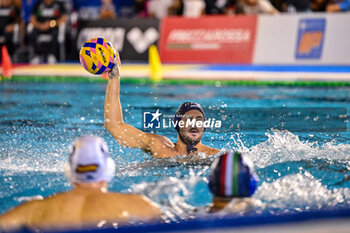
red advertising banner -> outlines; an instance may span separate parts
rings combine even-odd
[[[164,18],[161,24],[161,35],[159,44],[160,50],[160,55],[163,62],[208,63],[239,63],[250,64],[252,62],[256,32],[257,16],[211,16],[207,17],[194,18],[172,17]]]

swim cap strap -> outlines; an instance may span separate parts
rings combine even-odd
[[[190,154],[191,152],[195,152],[199,150],[198,149],[191,145],[187,145],[187,153]]]
[[[198,149],[194,147],[194,146],[198,144],[198,142],[194,145],[186,145],[187,147],[187,154],[191,154],[189,153],[194,152],[198,151]]]
[[[194,147],[199,143],[199,141],[193,144],[186,144],[181,135],[182,134],[178,134],[181,141],[186,145],[187,149],[187,154],[191,154],[189,153],[198,151],[198,149]]]

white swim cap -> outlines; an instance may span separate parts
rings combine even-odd
[[[108,182],[114,177],[115,171],[115,165],[114,161],[110,158],[108,152],[108,148],[105,142],[102,138],[95,136],[84,136],[78,138],[69,148],[69,159],[66,164],[65,171],[67,178],[71,183],[88,183],[104,181]]]

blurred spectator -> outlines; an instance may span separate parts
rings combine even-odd
[[[150,17],[154,17],[160,19],[167,16],[169,7],[171,7],[173,0],[150,0],[148,6],[148,13]]]
[[[46,60],[49,63],[55,63],[57,60],[59,42],[58,39],[63,35],[59,35],[59,27],[65,26],[67,20],[66,11],[62,3],[58,1],[54,0],[39,0],[34,6],[32,10],[30,21],[33,26],[33,30],[31,36],[31,45],[33,46],[35,55],[31,62],[36,64]],[[61,32],[65,32],[62,29]]]
[[[205,9],[205,13],[209,15],[214,14],[214,15],[218,14],[222,14],[223,12],[223,4],[225,4],[225,0],[205,0],[205,5],[206,5]]]
[[[116,6],[117,10],[116,8],[117,16],[119,17],[123,17],[130,18],[134,16],[134,5],[136,0],[114,0],[114,2]]]
[[[228,15],[232,15],[235,14],[236,4],[237,1],[235,0],[227,0],[226,4],[224,8],[224,14]]]
[[[280,12],[285,12],[286,10],[286,0],[269,0],[272,5]]]
[[[1,49],[2,45],[6,45],[6,46],[11,57],[12,57],[14,52],[15,46],[17,44],[19,44],[19,34],[20,12],[20,8],[16,7],[13,1],[14,0],[0,0],[0,47]]]
[[[310,1],[308,0],[286,0],[285,7],[284,11],[290,13],[302,12],[306,12],[311,11],[310,5]]]
[[[311,0],[311,4],[310,4],[312,11],[317,12],[322,12],[326,11],[326,8],[329,1],[327,0]]]
[[[350,0],[344,0],[342,1],[341,1],[333,3],[329,3],[326,8],[326,11],[329,12],[335,12],[346,11],[350,10]]]
[[[239,0],[237,3],[236,9],[236,13],[239,14],[277,14],[278,12],[272,5],[268,0]]]
[[[73,0],[73,6],[74,10],[78,12],[78,17],[79,19],[88,20],[95,20],[99,18],[100,16],[100,11],[101,1],[99,0],[88,0],[90,1],[82,0]]]
[[[134,14],[136,17],[143,18],[147,18],[148,16],[148,0],[135,0],[134,3]]]
[[[199,17],[205,14],[205,4],[204,0],[184,0],[184,5],[183,16],[188,17]]]
[[[209,15],[215,14],[214,15],[218,14],[222,14],[225,13],[225,10],[228,4],[234,1],[231,0],[205,0],[205,5],[206,5],[205,9],[205,13]]]
[[[168,10],[168,15],[179,16],[183,15],[184,7],[183,0],[174,0],[173,3]]]
[[[100,11],[100,18],[107,19],[113,19],[117,17],[116,10],[112,0],[101,0],[102,6],[101,4]]]

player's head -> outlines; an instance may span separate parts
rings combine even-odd
[[[205,116],[204,112],[202,108],[199,104],[191,102],[185,102],[180,106],[176,112],[174,119],[175,129],[177,130],[180,140],[187,145],[189,151],[196,145],[200,142],[203,136],[205,129],[203,125],[205,120]]]
[[[72,144],[69,149],[69,159],[66,165],[65,171],[68,179],[72,184],[102,182],[108,182],[114,177],[115,169],[115,164],[113,160],[109,157],[108,148],[106,144],[102,138],[95,136],[82,136],[75,140]]]
[[[227,198],[244,197],[249,197],[253,195],[257,187],[258,178],[254,171],[253,164],[250,159],[238,152],[230,151],[226,153],[215,159],[211,166],[211,172],[208,178],[209,182],[209,188],[212,193],[215,197]]]

